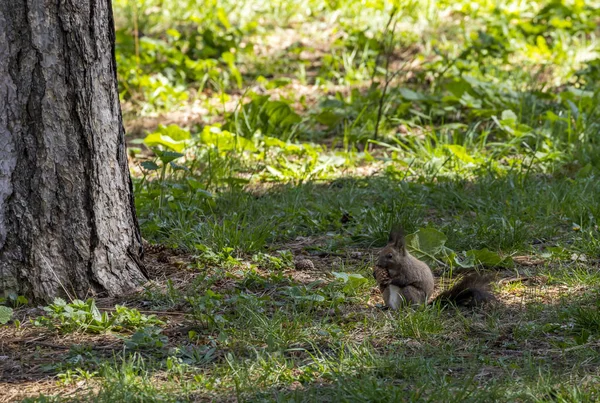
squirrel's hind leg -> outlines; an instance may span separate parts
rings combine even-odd
[[[410,305],[417,305],[425,303],[427,301],[427,297],[423,291],[411,286],[401,288],[394,285],[389,285],[383,292],[383,298],[385,303],[390,309],[395,310],[399,309],[401,306]]]
[[[403,305],[405,304],[405,298],[402,293],[402,289],[394,285],[390,285],[384,290],[383,294],[383,298],[385,302],[386,306],[393,310],[397,310]]]

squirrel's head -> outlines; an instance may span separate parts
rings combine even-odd
[[[400,227],[391,231],[389,236],[388,243],[380,252],[378,259],[377,266],[390,270],[398,269],[407,256],[407,253],[405,245],[405,239],[403,231]]]

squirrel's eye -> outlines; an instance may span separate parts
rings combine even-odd
[[[392,259],[393,255],[390,253],[389,252],[386,256],[387,259]]]

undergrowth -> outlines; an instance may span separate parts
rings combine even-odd
[[[115,309],[100,310],[94,301],[56,301],[29,322],[17,295],[6,299],[0,319],[17,338],[34,329],[49,338],[74,338],[65,351],[45,354],[46,345],[22,352],[33,360],[45,358],[42,378],[59,382],[61,389],[18,395],[37,402],[56,401],[414,401],[597,401],[600,395],[598,289],[600,197],[599,98],[600,61],[598,53],[600,10],[595,2],[571,1],[494,2],[484,1],[273,1],[115,0],[116,56],[138,216],[145,240],[168,247],[153,263],[177,268],[160,274]],[[430,263],[442,285],[464,271],[487,270],[499,275],[494,287],[501,303],[487,309],[468,311],[436,305],[393,312],[379,310],[379,292],[371,275],[372,253],[385,244],[389,230],[398,223],[405,227],[411,252]],[[294,266],[300,257],[317,266],[303,272]],[[23,359],[20,368],[40,370]],[[3,361],[17,360],[12,350]]]

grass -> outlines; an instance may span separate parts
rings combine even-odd
[[[56,302],[38,311],[16,296],[3,302],[15,308],[10,322],[0,328],[0,371],[9,382],[0,381],[0,399],[38,402],[323,401],[362,402],[367,401],[566,402],[597,401],[600,395],[598,289],[600,194],[598,26],[600,10],[594,2],[382,1],[143,1],[116,0],[117,62],[137,211],[144,239],[160,247],[147,247],[146,260],[151,280],[136,292],[116,299]],[[429,262],[438,279],[438,290],[454,280],[456,273],[477,270],[495,271],[498,303],[480,311],[433,305],[394,312],[380,310],[382,299],[370,272],[376,254],[397,222],[412,236],[413,252]],[[301,269],[295,261],[309,259],[313,267]]]
[[[596,228],[600,189],[595,178],[579,180],[533,177],[524,180],[517,176],[498,177],[482,176],[476,181],[455,180],[429,181],[423,178],[408,182],[398,182],[385,177],[345,179],[328,184],[310,183],[298,186],[279,186],[259,194],[236,191],[221,194],[215,206],[212,201],[184,209],[175,204],[175,214],[165,213],[171,206],[159,210],[158,206],[145,202],[142,195],[138,196],[139,210],[143,218],[152,216],[153,220],[143,221],[142,227],[148,239],[174,240],[177,244],[191,247],[198,242],[219,250],[228,246],[242,253],[251,253],[268,245],[289,242],[299,236],[307,237],[330,232],[335,233],[335,246],[382,246],[387,238],[387,232],[393,223],[401,223],[410,233],[423,226],[433,226],[448,235],[447,246],[457,250],[485,247],[510,253],[526,249],[527,245],[538,243],[567,247],[592,255],[597,251]]]

